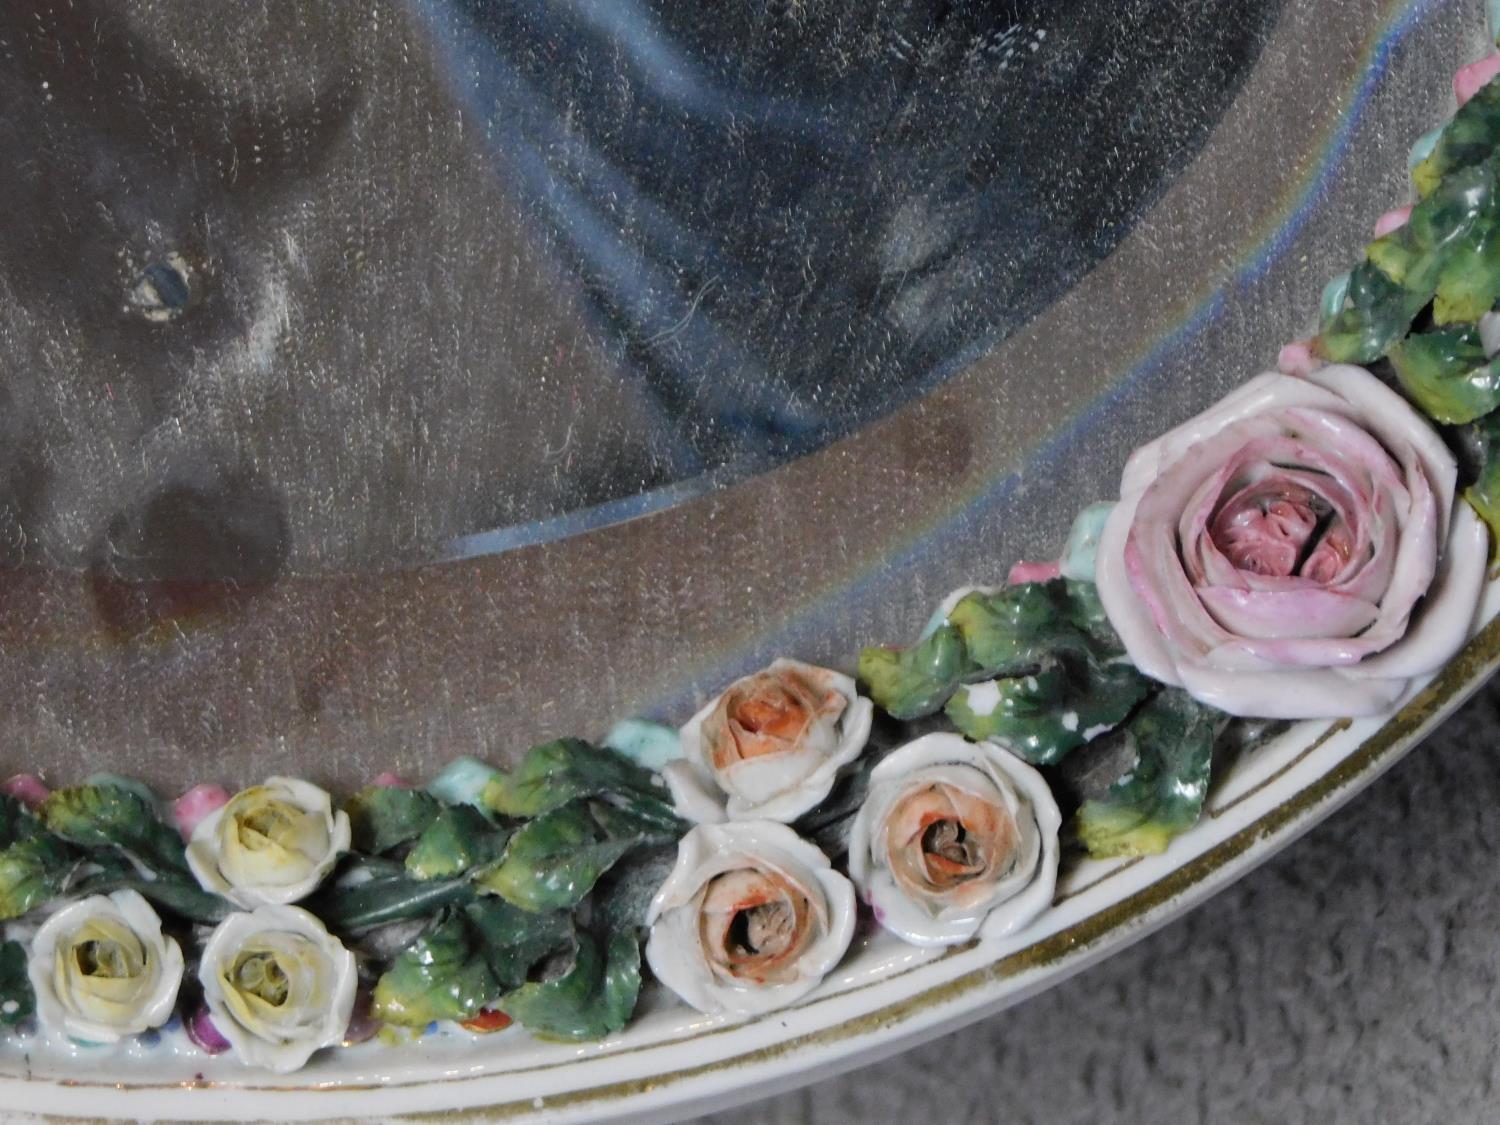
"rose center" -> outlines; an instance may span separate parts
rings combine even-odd
[[[272,845],[295,851],[306,815],[302,810],[281,800],[269,799],[258,803],[238,816],[241,844],[251,850],[260,850]]]
[[[791,944],[795,931],[795,917],[790,905],[782,899],[738,911],[730,925],[727,934],[726,951],[733,961],[749,956],[775,956],[785,951]]]
[[[741,747],[742,757],[751,758],[775,751],[778,747],[774,740],[795,740],[807,720],[807,711],[785,696],[770,697],[762,695],[742,702],[735,715],[736,721],[747,733],[762,737],[748,740]]]
[[[120,942],[106,939],[81,941],[74,948],[75,962],[80,973],[85,976],[112,979],[129,979],[139,975],[141,968],[139,952],[126,949]]]
[[[1253,486],[1232,498],[1216,515],[1208,532],[1214,545],[1237,570],[1269,577],[1305,576],[1326,583],[1338,573],[1352,548],[1349,533],[1327,502],[1310,490],[1282,481]]]
[[[984,867],[981,842],[969,834],[962,822],[954,819],[941,819],[933,822],[923,832],[921,844],[930,878],[937,884],[946,884],[973,877]]]
[[[236,960],[231,974],[236,988],[243,993],[252,994],[274,1007],[279,1007],[286,1002],[290,988],[288,976],[274,955],[266,952],[242,953]]]

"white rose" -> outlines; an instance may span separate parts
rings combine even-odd
[[[354,956],[311,913],[292,906],[263,906],[250,913],[233,913],[212,932],[204,948],[198,975],[214,1025],[241,1061],[283,1074],[300,1068],[315,1050],[341,1042],[355,1002],[357,976]]]
[[[871,771],[869,791],[851,829],[849,868],[851,877],[885,928],[917,946],[946,946],[980,936],[997,937],[1018,929],[1052,904],[1059,854],[1060,810],[1039,772],[994,743],[971,743],[956,734],[934,732],[893,751]]]
[[[37,1016],[43,1025],[89,1043],[111,1043],[165,1023],[173,1011],[183,971],[183,956],[177,942],[162,934],[160,919],[146,900],[134,890],[121,890],[107,896],[95,895],[69,904],[48,918],[33,937],[27,971],[35,995]]]
[[[243,790],[196,824],[186,849],[188,864],[201,886],[248,909],[265,904],[296,903],[314,890],[350,845],[350,826],[346,813],[333,810],[328,792],[295,778],[272,777],[263,784]]]
[[[873,715],[872,702],[859,696],[853,679],[834,671],[780,658],[764,670],[738,680],[698,712],[681,730],[682,758],[667,765],[663,772],[679,814],[694,822],[749,819],[791,821],[826,798],[841,770],[858,757],[868,739]]]
[[[648,913],[647,960],[658,979],[690,1005],[705,1013],[753,1015],[783,1007],[809,993],[844,956],[854,933],[856,906],[853,888],[845,877],[833,870],[825,854],[783,824],[765,821],[736,821],[696,827],[681,840],[675,869],[654,897]]]

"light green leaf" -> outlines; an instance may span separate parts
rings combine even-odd
[[[155,807],[137,793],[119,786],[106,784],[81,786],[54,791],[44,802],[38,811],[41,820],[52,833],[84,849],[119,847],[156,871],[189,873],[182,840],[177,831],[159,820]]]
[[[618,754],[576,739],[562,739],[532,748],[512,772],[496,776],[485,788],[484,799],[490,809],[510,817],[535,817],[553,810],[577,798],[609,795],[629,805],[636,813],[659,821],[664,827],[680,824],[665,789],[651,773]]]
[[[421,1027],[437,1019],[460,1020],[469,1018],[499,997],[500,987],[489,967],[472,926],[460,911],[448,911],[440,916],[433,926],[397,957],[375,985],[372,1008],[376,1018],[398,1026]]]
[[[479,885],[525,910],[539,912],[573,907],[583,900],[603,873],[634,847],[652,838],[651,825],[610,807],[577,801],[546,813],[525,825],[512,837],[500,866],[478,879]]]
[[[505,849],[508,832],[495,826],[480,812],[470,806],[453,806],[443,810],[425,829],[406,857],[405,865],[408,872],[418,879],[449,878],[465,874],[498,858]]]
[[[958,629],[948,623],[939,627],[918,644],[902,649],[879,646],[865,647],[858,657],[858,676],[876,705],[895,718],[905,720],[920,718],[940,710],[957,686],[975,671]]]
[[[40,834],[19,841],[0,851],[0,919],[16,918],[58,896],[66,886],[79,861],[77,855],[62,841],[52,835]]]

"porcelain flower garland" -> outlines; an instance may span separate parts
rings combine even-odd
[[[0,785],[0,918],[19,920],[0,943],[0,1025],[35,1017],[56,1035],[102,1045],[170,1026],[192,950],[203,1003],[183,1020],[197,1045],[279,1073],[301,1068],[318,1049],[369,1036],[380,1020],[415,1033],[443,1019],[482,1035],[516,1023],[554,1039],[599,1039],[626,1026],[641,986],[641,953],[658,981],[701,1012],[747,1018],[806,999],[849,953],[862,901],[885,931],[920,947],[1012,939],[1052,906],[1064,838],[1096,857],[1157,852],[1197,821],[1210,786],[1215,744],[1232,717],[1349,717],[1379,713],[1456,654],[1472,628],[1489,554],[1487,523],[1500,528],[1500,378],[1494,371],[1500,275],[1476,259],[1500,221],[1479,203],[1500,193],[1500,165],[1478,139],[1500,136],[1500,55],[1460,74],[1460,127],[1425,138],[1413,160],[1418,201],[1382,217],[1366,260],[1327,290],[1319,337],[1284,352],[1282,373],[1264,374],[1131,455],[1116,502],[1083,511],[1060,561],[1016,564],[1005,587],[968,586],[947,597],[912,646],[865,649],[859,679],[786,658],[731,683],[677,731],[634,720],[600,746],[565,738],[533,748],[509,772],[460,758],[422,789],[385,774],[337,809],[326,791],[280,776],[231,796],[216,785],[194,786],[165,812],[141,785],[105,774],[57,793],[28,775]],[[1442,424],[1464,426],[1486,462],[1460,497],[1458,464],[1443,439],[1413,403]],[[877,704],[893,723],[925,721],[920,731],[886,725],[871,743]],[[1052,787],[1071,788],[1067,829]],[[960,733],[930,730],[940,711]],[[1386,363],[1387,380],[1351,363]]]

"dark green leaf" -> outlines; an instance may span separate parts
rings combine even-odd
[[[1490,528],[1492,554],[1500,543],[1500,411],[1478,420],[1473,427],[1473,433],[1477,440],[1482,461],[1478,477],[1464,493],[1465,498],[1485,521]]]
[[[505,848],[509,832],[496,826],[477,810],[468,806],[454,806],[445,809],[427,826],[406,858],[405,867],[410,874],[419,879],[449,878],[463,875],[498,858]]]
[[[237,909],[228,900],[204,890],[196,883],[173,877],[146,879],[139,877],[134,870],[122,871],[113,868],[92,876],[70,889],[70,896],[105,895],[124,889],[137,891],[159,909],[199,924],[215,925]]]
[[[1134,764],[1100,796],[1083,802],[1074,824],[1080,840],[1094,857],[1151,854],[1164,850],[1171,838],[1197,823],[1208,790],[1213,744],[1225,716],[1200,704],[1179,689],[1165,689],[1140,709],[1126,725],[1108,737],[1126,740],[1128,750],[1134,754]]]
[[[471,902],[478,893],[467,879],[437,880],[418,880],[403,874],[326,886],[304,905],[325,922],[329,928],[342,933],[358,933],[381,925],[431,914],[443,907]]]
[[[566,911],[535,913],[523,910],[495,896],[484,896],[465,908],[464,916],[476,936],[480,951],[502,991],[508,992],[525,984],[534,966],[570,943],[574,930],[571,914]]]
[[[1413,181],[1420,196],[1426,197],[1436,189],[1443,177],[1452,172],[1484,162],[1500,147],[1500,85],[1492,82],[1481,88],[1468,102],[1461,106],[1443,130],[1432,151],[1413,171]]]
[[[25,947],[17,941],[6,941],[0,947],[0,1025],[13,1026],[32,1015],[35,1008],[35,998],[27,972],[27,955]]]
[[[601,941],[588,933],[578,932],[571,964],[562,975],[544,982],[529,983],[503,997],[500,1008],[537,1036],[566,1040],[586,1040],[600,1038],[624,1028],[634,1009],[641,984],[639,939],[633,931],[614,933]]]
[[[106,784],[75,787],[54,791],[39,808],[39,816],[48,829],[63,839],[85,849],[119,847],[155,870],[189,873],[182,840],[178,832],[161,821],[153,807],[137,793],[119,786]]]
[[[395,959],[377,984],[374,995],[375,1013],[384,1020],[404,1026],[422,1026],[434,1019],[464,1020],[495,1003],[504,992],[523,987],[534,966],[559,950],[570,948],[574,926],[568,913],[535,914],[524,912],[496,898],[485,898],[441,913],[430,928]]]
[[[1413,209],[1407,223],[1369,245],[1365,261],[1353,271],[1346,306],[1324,321],[1316,348],[1319,354],[1334,361],[1367,363],[1378,359],[1408,331],[1417,315],[1435,299],[1432,316],[1437,324],[1477,318],[1492,307],[1500,292],[1500,200],[1497,196],[1496,157],[1492,155],[1483,163],[1456,169]]]
[[[42,826],[21,801],[8,795],[0,794],[0,847],[4,847],[37,834]]]
[[[1151,689],[1149,681],[1128,664],[1100,662],[1085,652],[1047,657],[1041,667],[1032,673],[963,687],[951,699],[945,711],[962,734],[975,740],[997,738],[1025,760],[1037,765],[1052,765],[1085,742],[1122,722]]]
[[[443,807],[436,798],[422,790],[372,786],[364,789],[350,798],[345,807],[350,820],[353,849],[375,855],[382,854],[417,838],[439,814]]]

